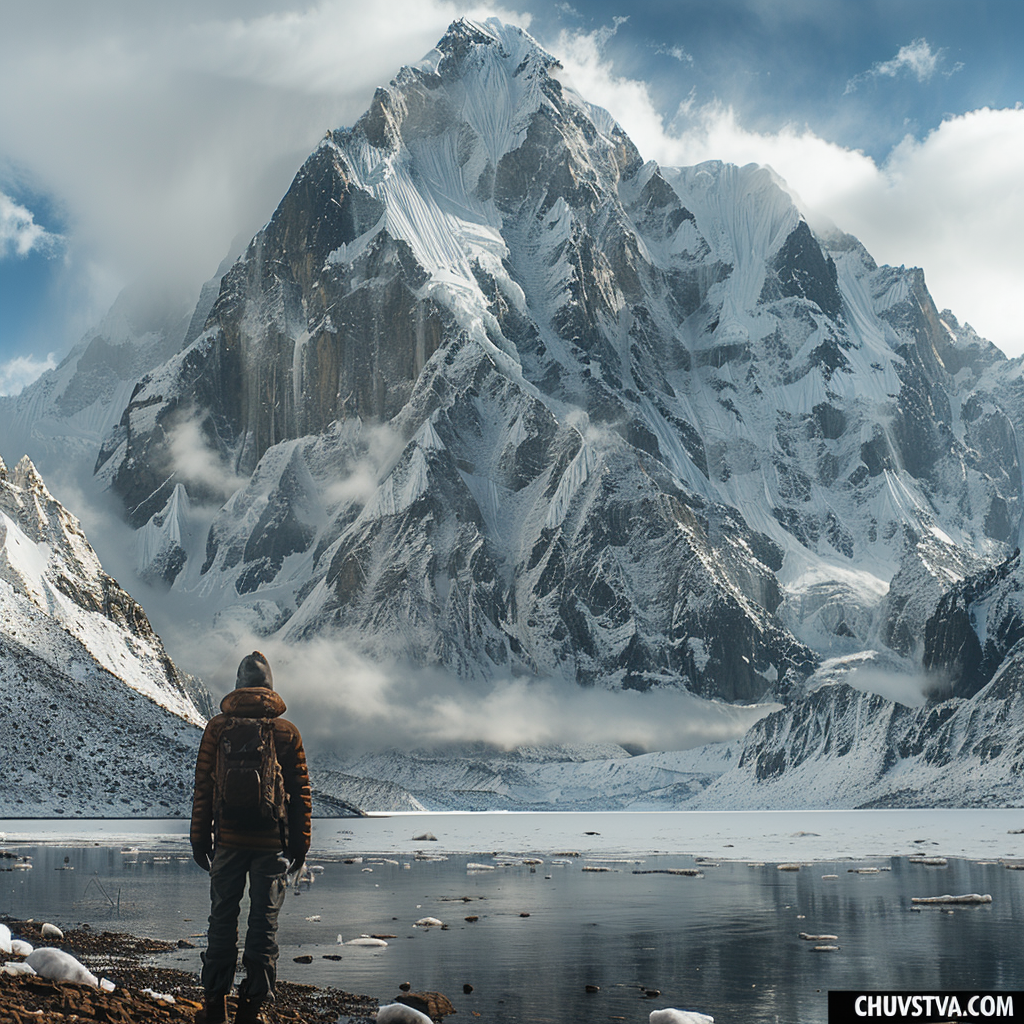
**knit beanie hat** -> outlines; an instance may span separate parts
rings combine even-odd
[[[273,677],[268,661],[261,652],[255,651],[242,659],[237,672],[235,688],[254,687],[262,687],[273,690]]]

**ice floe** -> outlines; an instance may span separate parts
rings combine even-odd
[[[945,895],[930,897],[912,897],[911,902],[915,904],[987,904],[992,903],[992,896],[988,894],[984,895],[973,893],[956,896]]]

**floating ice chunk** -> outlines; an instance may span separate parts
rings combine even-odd
[[[337,937],[337,942],[348,946],[371,947],[385,947],[389,945],[386,940],[374,938],[367,935],[363,935],[357,938],[345,941],[340,933]]]
[[[432,1024],[431,1018],[411,1007],[398,1003],[384,1005],[378,1009],[376,1018],[377,1024]]]
[[[715,1024],[712,1016],[693,1011],[670,1008],[652,1011],[649,1017],[650,1024]]]
[[[442,926],[443,922],[439,918],[427,916],[418,920],[414,924],[419,927],[435,927]]]
[[[988,894],[983,895],[975,894],[966,894],[958,896],[946,895],[932,897],[913,897],[911,902],[915,904],[985,904],[992,903],[992,896]]]
[[[33,952],[34,948],[31,943],[20,939],[12,939],[10,943],[10,952],[22,956],[27,956]]]
[[[11,954],[13,952],[12,945],[12,939],[10,929],[6,924],[0,923],[0,952]]]
[[[64,939],[64,934],[60,928],[50,923],[44,923],[41,929],[41,933],[44,938]]]
[[[99,983],[100,989],[105,992],[111,992],[115,991],[117,987],[116,984],[107,978],[102,978]]]
[[[307,922],[317,922],[321,921],[321,915],[313,915],[305,918]]]
[[[799,938],[806,941],[825,942],[836,941],[838,937],[835,935],[827,935],[823,934],[819,935],[805,933],[801,932]]]
[[[78,983],[98,987],[98,979],[72,955],[54,948],[41,948],[33,951],[25,961],[39,976],[55,981]]]

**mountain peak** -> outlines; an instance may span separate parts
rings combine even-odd
[[[558,61],[524,30],[514,25],[507,24],[493,17],[481,22],[464,17],[453,21],[433,51],[423,61],[432,64],[431,58],[441,58],[434,68],[441,74],[461,73],[467,66],[467,58],[472,64],[472,58],[488,51],[503,60],[515,58],[518,68],[532,61],[537,61],[543,66],[560,66]]]
[[[38,490],[49,497],[49,493],[43,481],[35,466],[28,455],[24,455],[9,474],[9,482],[14,486],[26,490]]]

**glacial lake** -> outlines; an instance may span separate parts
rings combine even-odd
[[[672,1006],[711,1014],[718,1024],[826,1024],[829,989],[1024,991],[1020,937],[1024,916],[1024,873],[1005,865],[1024,861],[1024,810],[990,811],[860,811],[426,814],[314,821],[314,864],[321,868],[313,882],[290,892],[280,918],[281,978],[392,999],[400,983],[448,994],[462,1019],[505,1024],[646,1023],[651,1010]],[[185,821],[0,821],[3,851],[32,858],[32,869],[13,868],[0,874],[0,914],[193,942],[197,948],[173,951],[155,962],[197,972],[208,907],[207,877],[190,861]],[[912,897],[990,893],[991,904],[947,907],[911,904]],[[365,934],[394,936],[385,949],[338,945],[339,934],[346,940]],[[800,939],[800,933],[837,935],[835,942],[814,943]],[[415,926],[424,917],[440,918],[446,928]],[[915,863],[911,858],[947,858],[945,866]]]

